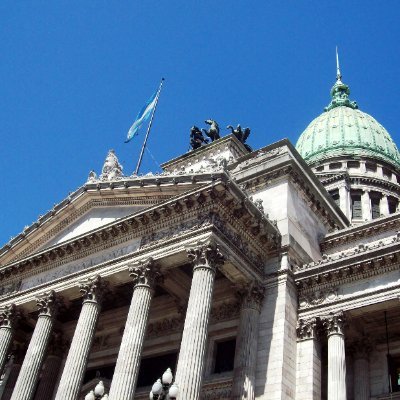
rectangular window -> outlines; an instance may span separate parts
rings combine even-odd
[[[174,374],[176,366],[178,354],[179,353],[176,352],[153,357],[143,358],[140,363],[137,385],[139,387],[152,386],[155,381],[160,378],[167,368],[171,368]]]
[[[396,198],[392,197],[388,197],[389,214],[392,214],[396,212],[398,204],[398,200]]]
[[[333,190],[329,192],[331,196],[336,204],[336,205],[340,207],[340,201],[339,190],[337,189],[335,190]]]
[[[369,172],[377,172],[377,165],[374,163],[367,162],[366,165],[366,171]]]
[[[329,168],[330,170],[339,169],[342,167],[342,164],[338,162],[337,163],[333,163],[329,164]]]
[[[379,195],[371,193],[370,196],[371,203],[371,207],[372,219],[375,219],[380,217],[380,199]]]
[[[358,194],[354,193],[351,195],[352,215],[352,219],[362,219],[362,209],[361,198],[361,194]]]
[[[382,168],[383,176],[385,178],[390,180],[392,175],[390,170],[389,170],[386,168]]]
[[[215,361],[214,366],[213,373],[222,373],[224,372],[233,371],[234,363],[235,351],[236,343],[236,339],[231,339],[215,343]]]
[[[350,168],[355,169],[359,169],[360,167],[360,162],[358,161],[350,161],[348,162],[347,163],[347,167]]]

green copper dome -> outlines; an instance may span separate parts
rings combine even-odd
[[[350,89],[341,80],[340,70],[338,71],[337,80],[331,91],[332,100],[323,113],[312,121],[301,135],[296,145],[298,151],[309,165],[335,157],[346,156],[362,156],[385,161],[396,167],[400,167],[400,156],[396,145],[385,128],[371,116],[359,110],[357,104],[349,100]]]

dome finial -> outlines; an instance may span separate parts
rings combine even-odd
[[[329,111],[336,107],[343,106],[351,108],[356,109],[358,108],[357,103],[349,100],[350,90],[348,85],[344,84],[341,79],[342,79],[340,68],[338,50],[336,45],[336,64],[337,70],[336,81],[334,85],[331,90],[331,95],[332,99],[329,105],[323,109],[325,111]]]
[[[336,59],[337,73],[336,77],[337,81],[341,81],[342,76],[340,70],[339,58],[338,51],[338,46],[336,46]]]

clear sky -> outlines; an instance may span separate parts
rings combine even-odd
[[[0,246],[84,183],[91,168],[99,173],[108,149],[114,148],[127,174],[133,173],[145,130],[128,144],[124,143],[125,136],[138,111],[156,88],[162,75],[166,78],[148,147],[155,160],[146,152],[142,172],[156,171],[160,164],[187,151],[191,125],[204,126],[203,121],[209,118],[217,120],[221,127],[239,124],[252,128],[249,143],[255,149],[286,137],[294,143],[311,120],[320,114],[330,100],[329,91],[335,80],[335,45],[339,46],[343,79],[351,88],[351,99],[358,101],[360,109],[371,114],[388,129],[396,142],[400,145],[400,104],[398,96],[400,85],[400,2],[396,0],[374,1],[369,0],[349,1],[239,1],[206,0],[198,1],[114,1],[96,0],[16,1],[2,0],[0,4],[0,107],[1,150],[0,163],[2,180],[0,226]]]

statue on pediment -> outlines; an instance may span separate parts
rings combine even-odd
[[[215,120],[209,119],[204,121],[206,122],[205,123],[211,126],[210,127],[208,130],[204,129],[201,130],[205,133],[206,137],[207,136],[210,138],[212,142],[220,138],[220,133],[219,135],[220,130],[218,124]]]
[[[194,150],[208,143],[208,139],[205,139],[202,132],[197,126],[193,126],[191,129],[190,134],[190,145],[192,148]]]
[[[238,124],[236,128],[233,128],[232,124],[227,126],[228,131],[230,129],[232,134],[243,144],[248,151],[252,151],[251,147],[245,143],[247,139],[250,134],[250,129],[251,128],[247,127],[243,130],[240,124]]]
[[[122,172],[123,168],[121,164],[120,164],[116,155],[115,154],[114,150],[109,150],[108,154],[104,163],[100,177],[101,181],[109,181],[122,177]]]

